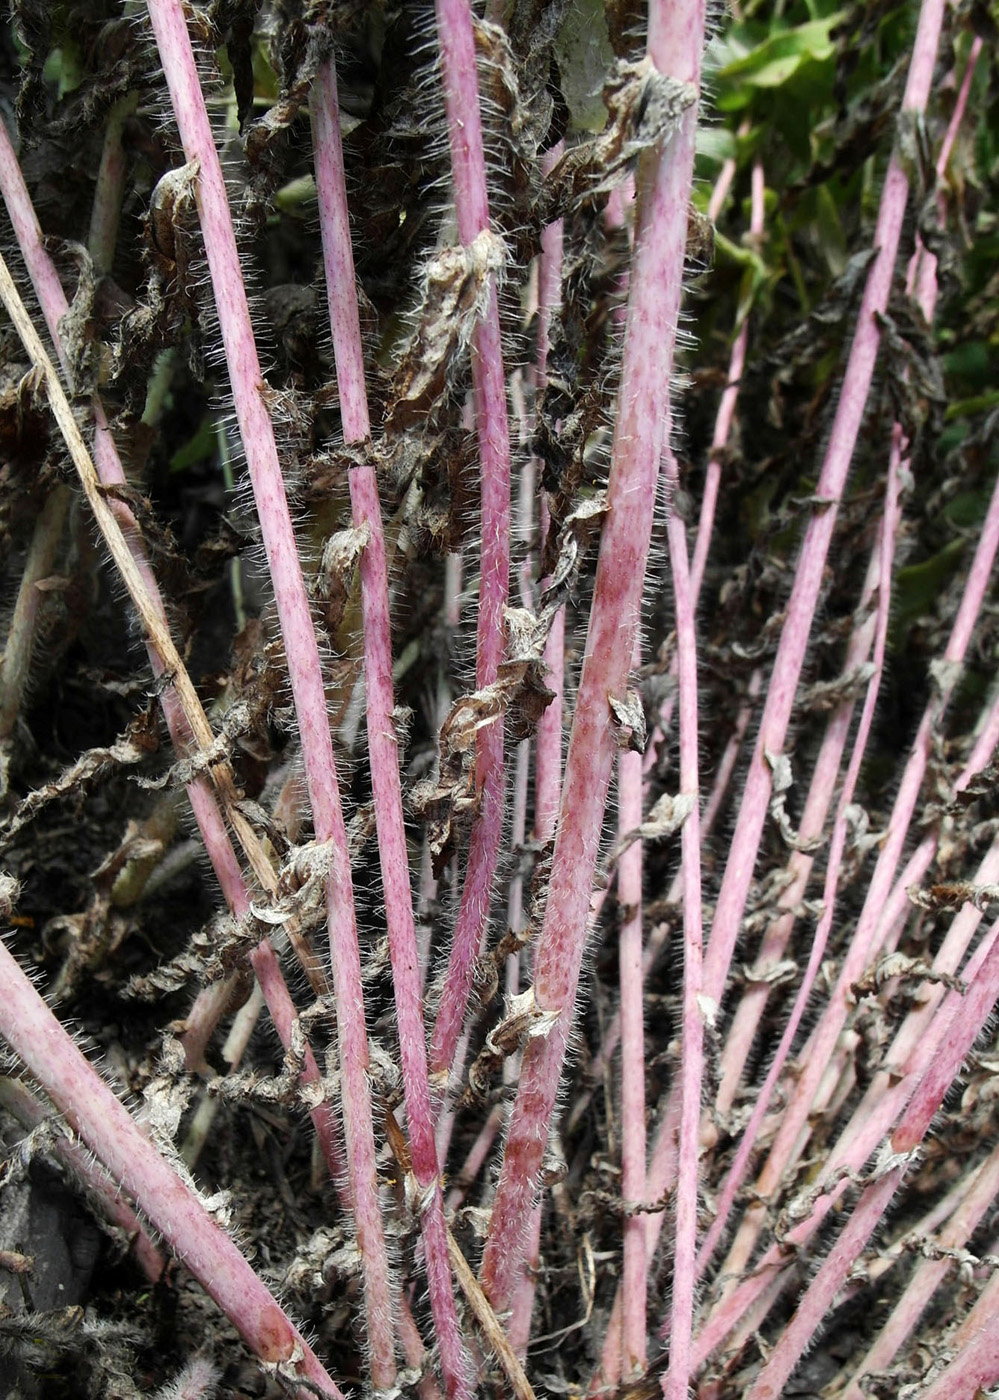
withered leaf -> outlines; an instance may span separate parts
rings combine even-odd
[[[155,716],[148,711],[132,720],[122,735],[111,746],[91,748],[52,781],[32,791],[19,805],[5,829],[5,835],[8,840],[33,819],[42,808],[55,799],[66,796],[78,790],[83,791],[109,769],[115,767],[131,767],[144,763],[159,747]]]
[[[649,841],[663,841],[680,830],[693,808],[696,800],[692,793],[680,793],[675,796],[663,794],[652,808],[647,819],[637,827],[623,835],[614,846],[610,858],[611,864],[637,840]]]
[[[484,229],[468,247],[458,246],[446,247],[435,254],[425,268],[420,306],[416,314],[417,325],[394,376],[387,425],[388,432],[401,432],[412,422],[426,415],[441,397],[456,355],[468,345],[475,325],[485,309],[492,277],[501,275],[507,258],[501,238]]]
[[[820,836],[809,839],[802,838],[795,829],[785,809],[786,794],[794,782],[789,756],[782,754],[775,754],[765,750],[765,757],[772,773],[772,795],[769,808],[772,819],[776,822],[785,843],[790,849],[805,853],[811,853],[820,848],[824,839]]]
[[[609,695],[608,702],[619,729],[619,742],[622,747],[644,755],[647,740],[645,715],[640,696],[635,690],[629,690],[623,700]]]
[[[335,634],[341,625],[352,595],[356,570],[362,553],[370,538],[367,527],[357,528],[351,527],[331,535],[324,544],[321,563],[311,589],[314,597],[325,604],[325,619],[330,632]]]
[[[573,206],[607,192],[619,184],[638,155],[668,138],[676,129],[685,111],[697,100],[697,90],[690,84],[660,73],[648,56],[634,63],[618,61],[604,85],[604,101],[610,117],[603,131],[596,137],[569,149],[546,180],[543,201],[543,218],[547,222]]]

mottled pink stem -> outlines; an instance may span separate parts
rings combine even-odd
[[[59,333],[59,322],[70,308],[56,270],[44,247],[41,230],[4,123],[0,121],[0,187],[26,267],[67,382],[72,380]],[[209,785],[203,778],[187,786],[187,793],[213,865],[230,908],[235,908],[243,883],[240,867]],[[94,459],[102,483],[116,487],[128,484],[100,400],[95,396],[92,404],[95,422]],[[120,501],[113,507],[147,588],[162,618],[166,617],[154,575],[131,513]],[[165,690],[160,701],[175,748],[180,755],[189,751],[193,736],[174,690]],[[149,660],[157,678],[163,673],[163,662],[154,648],[149,647]]]
[[[51,575],[58,552],[70,499],[69,489],[60,483],[49,491],[36,520],[21,576],[6,641],[0,659],[0,745],[9,740],[15,727],[29,673],[36,640],[38,620],[44,595],[39,585]]]
[[[348,472],[354,525],[368,534],[360,560],[367,729],[380,864],[388,930],[407,1124],[432,1309],[447,1396],[452,1400],[472,1396],[451,1281],[439,1166],[435,1143],[422,1006],[422,988],[402,800],[398,740],[395,727],[388,576],[383,526],[375,469],[370,459],[356,462]],[[364,445],[371,436],[334,67],[331,58],[321,65],[311,101],[320,220],[343,434],[346,445]]]
[[[584,660],[570,743],[546,911],[536,955],[534,994],[538,1010],[559,1015],[547,1036],[533,1038],[527,1046],[482,1264],[482,1284],[495,1309],[505,1310],[523,1266],[525,1240],[572,1021],[606,798],[618,739],[611,701],[624,701],[640,611],[668,404],[668,390],[680,299],[696,116],[693,107],[683,117],[675,137],[641,161],[635,258],[605,519]],[[649,53],[659,70],[698,84],[704,8],[697,2],[681,14],[680,8],[657,2],[650,14]]]
[[[878,698],[887,642],[895,540],[901,513],[899,507],[900,434],[893,435],[879,550],[879,579],[873,663],[875,669],[869,684],[839,802],[827,864],[822,913],[813,940],[806,969],[774,1059],[754,1103],[753,1110],[718,1198],[715,1217],[701,1247],[698,1262],[698,1274],[704,1271],[728,1222],[728,1216],[755,1147],[778,1079],[782,1073],[821,967],[832,928],[840,871],[848,833],[848,813],[865,754]],[[852,702],[840,707],[852,713]]]
[[[935,1039],[933,1054],[924,1050],[922,1057],[927,1067],[890,1142],[892,1159],[902,1159],[862,1193],[837,1241],[808,1288],[791,1322],[786,1326],[750,1392],[747,1400],[777,1400],[792,1372],[806,1350],[817,1328],[822,1324],[865,1244],[883,1219],[890,1202],[944,1098],[992,1011],[999,991],[999,924],[991,929],[989,947],[965,996],[950,991],[934,1028],[946,1031]],[[999,1375],[999,1355],[995,1371],[983,1383],[988,1384]],[[973,1393],[957,1388],[947,1393],[954,1395]]]
[[[896,1145],[907,1139],[899,1136],[905,1122],[913,1123],[913,1113],[923,1114],[932,1098],[937,1097],[930,1119],[959,1070],[960,1060],[982,1029],[982,1022],[977,1020],[979,1002],[999,973],[996,965],[999,948],[999,923],[988,929],[962,974],[972,991],[964,998],[957,991],[948,993],[927,1034],[915,1049],[909,1063],[902,1067],[843,1152],[838,1149],[822,1163],[822,1180],[828,1187],[814,1203],[807,1217],[788,1231],[782,1243],[768,1248],[750,1275],[725,1297],[709,1316],[696,1341],[695,1358],[700,1365],[736,1328],[735,1349],[760,1325],[787,1282],[788,1248],[807,1244],[843,1196],[852,1175],[860,1172],[869,1158],[892,1133],[894,1123],[900,1122],[891,1141],[891,1152],[911,1151]],[[953,1065],[950,1077],[941,1086],[942,1065]],[[953,1064],[954,1046],[966,1046]]]
[[[539,719],[535,741],[535,841],[543,845],[554,837],[562,778],[562,733],[563,721],[565,606],[555,613],[544,648],[545,682],[554,695]],[[564,221],[556,220],[543,230],[538,285],[538,334],[536,385],[539,393],[546,387],[551,318],[561,303]],[[513,1290],[507,1331],[512,1346],[519,1357],[525,1358],[536,1294],[543,1202],[536,1202],[528,1223],[525,1251],[526,1266]],[[538,526],[543,549],[551,524],[544,491],[539,493]],[[541,157],[542,175],[548,175],[565,152],[562,141]],[[541,579],[541,590],[548,586],[548,579]]]
[[[69,308],[58,275],[44,247],[41,232],[5,127],[0,121],[0,185],[30,277],[64,372],[68,375],[58,324]],[[186,789],[203,841],[227,903],[236,918],[248,917],[250,900],[243,874],[209,781],[200,777]],[[252,957],[268,1006],[285,1048],[290,1046],[295,1009],[270,945],[265,940]],[[184,1040],[188,1065],[201,1065],[207,1042],[229,995],[226,983],[205,988],[196,1000]],[[126,485],[125,474],[99,398],[92,400],[95,419],[94,461],[104,485]],[[116,509],[130,549],[162,620],[166,616],[157,581],[131,512],[120,502]],[[176,693],[166,688],[160,700],[174,747],[180,757],[188,752],[195,740]],[[342,1177],[342,1155],[335,1141],[331,1110],[323,1103],[310,1112],[334,1179]],[[308,1084],[318,1082],[320,1074],[311,1048],[307,1046],[301,1079]],[[146,649],[155,676],[163,674],[163,662],[151,642]]]
[[[692,1330],[695,1286],[695,1254],[697,1238],[699,1133],[704,1062],[703,1044],[705,1019],[713,1019],[713,1010],[702,998],[702,920],[699,810],[697,661],[695,604],[688,566],[685,525],[673,514],[668,523],[668,542],[675,601],[679,691],[680,795],[692,804],[681,833],[681,868],[683,901],[684,959],[680,1081],[681,1105],[676,1199],[672,1299],[669,1326],[669,1367],[661,1385],[665,1400],[686,1400],[692,1375]],[[666,475],[676,477],[676,465],[672,461]]]
[[[99,277],[110,273],[116,243],[126,176],[126,159],[122,139],[125,123],[138,106],[138,92],[132,92],[114,104],[107,118],[101,160],[97,178],[88,239],[88,250],[93,260],[95,273]]]
[[[740,707],[734,728],[720,760],[700,820],[701,838],[703,843],[712,831],[737,763],[741,746],[753,709],[751,702],[759,695],[762,674],[757,670],[751,675],[747,690],[747,702]],[[593,1084],[601,1081],[606,1065],[614,1054],[620,1041],[620,1012],[616,1011],[607,1025],[603,1039],[587,1071],[587,1077]],[[653,928],[646,942],[643,954],[643,978],[647,979],[673,928],[671,920],[664,920]],[[567,1130],[570,1134],[588,1106],[591,1098],[591,1090],[585,1090],[573,1105],[567,1123]],[[679,903],[682,872],[678,871],[667,892],[667,903]],[[652,1222],[662,1217],[650,1216]],[[653,1197],[662,1192],[649,1192]]]
[[[622,1285],[623,1378],[628,1381],[645,1371],[647,1364],[646,1308],[648,1277],[645,1243],[646,1219],[642,1211],[628,1209],[644,1206],[646,1167],[645,1077],[642,876],[642,840],[632,839],[617,861],[617,891],[621,917],[619,933],[619,967],[621,1038],[621,1196],[624,1209]],[[625,838],[642,824],[643,816],[642,754],[629,748],[618,755],[618,838]],[[641,663],[640,645],[636,645],[632,668],[637,670]]]
[[[228,1235],[215,1223],[196,1194],[167,1163],[63,1029],[4,944],[0,940],[0,978],[4,991],[0,1003],[0,1032],[48,1094],[74,1131],[85,1141],[128,1195],[133,1199],[239,1331],[241,1336],[263,1362],[286,1365],[289,1376],[312,1382],[324,1394],[338,1398],[342,1394],[323,1366]]]
[[[129,1203],[122,1198],[120,1186],[96,1160],[93,1153],[74,1138],[56,1131],[51,1142],[51,1152],[99,1203],[109,1223],[125,1234],[129,1241],[129,1251],[152,1284],[160,1283],[166,1266],[166,1257],[153,1242],[145,1227]],[[0,1078],[0,1105],[28,1129],[36,1128],[52,1116],[51,1108],[46,1107],[22,1080],[6,1076]]]
[[[878,251],[869,273],[830,438],[816,492],[820,502],[808,524],[768,690],[764,713],[722,882],[705,959],[705,991],[716,1000],[722,997],[756,860],[772,784],[771,770],[765,754],[781,754],[823,580],[829,546],[869,391],[880,342],[879,316],[887,307],[909,188],[904,163],[897,153],[892,156],[884,183],[874,241]],[[921,113],[926,106],[944,10],[944,0],[924,0],[903,100],[903,112]]]
[[[480,689],[495,682],[504,647],[504,609],[508,599],[510,559],[510,443],[496,282],[492,277],[485,312],[475,329],[472,342],[473,397],[480,458],[481,550],[475,686]],[[471,833],[466,871],[441,1002],[431,1041],[430,1066],[434,1077],[446,1082],[464,1022],[474,967],[485,933],[503,826],[503,724],[495,722],[479,731],[475,782],[481,803]],[[459,241],[466,246],[490,226],[472,14],[467,0],[437,0],[437,19]]]
[[[896,798],[886,839],[882,844],[858,923],[835,986],[826,1003],[819,1025],[811,1040],[809,1056],[794,1087],[779,1130],[757,1185],[761,1196],[767,1198],[777,1186],[810,1112],[811,1100],[849,1012],[853,999],[851,989],[877,951],[876,940],[881,924],[881,914],[908,833],[925,772],[934,734],[938,731],[958,669],[965,655],[989,579],[999,539],[999,485],[997,481],[950,639],[943,658],[947,670],[938,695],[933,696],[924,713]]]
[[[745,363],[749,331],[749,319],[747,315],[736,335],[731,354],[727,382],[716,417],[700,512],[697,536],[691,568],[691,588],[695,601],[699,598],[710,545],[722,470],[722,454],[730,439]],[[765,198],[765,183],[762,163],[757,159],[752,168],[750,236],[758,241],[764,233]]]
[[[336,1007],[344,1125],[353,1212],[364,1283],[372,1381],[378,1387],[392,1387],[396,1373],[392,1301],[380,1206],[368,1071],[369,1056],[351,870],[315,630],[289,512],[273,427],[265,401],[266,385],[259,365],[226,190],[180,0],[149,0],[148,7],[185,154],[197,166],[196,197],[234,401],[278,612],[300,734],[316,840],[328,849],[327,911]]]
[[[917,1263],[903,1293],[843,1392],[843,1400],[865,1400],[859,1383],[866,1372],[886,1370],[919,1321],[936,1289],[955,1266],[955,1259],[924,1257]],[[931,1243],[943,1251],[963,1250],[999,1193],[999,1147],[995,1147],[984,1163],[958,1185],[963,1195],[956,1209]]]

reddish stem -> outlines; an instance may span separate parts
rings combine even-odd
[[[475,685],[481,689],[495,682],[504,647],[503,613],[508,599],[510,559],[510,441],[496,283],[492,277],[485,313],[474,330],[472,344],[473,394],[480,460],[481,549]],[[430,1064],[433,1076],[446,1084],[464,1021],[475,963],[484,937],[503,828],[503,728],[496,722],[479,732],[475,782],[481,804],[471,832],[467,867],[440,1006],[431,1041]],[[466,246],[490,226],[472,11],[466,0],[437,0],[437,18],[459,240]]]
[[[506,1308],[523,1265],[525,1239],[572,1021],[606,798],[618,739],[611,701],[624,702],[637,627],[652,525],[681,288],[696,112],[689,110],[672,140],[641,161],[635,258],[608,495],[609,510],[604,524],[586,649],[570,743],[545,918],[536,953],[534,1000],[538,1010],[559,1015],[547,1036],[533,1038],[527,1046],[482,1264],[482,1284],[495,1310]],[[697,82],[703,38],[703,8],[695,3],[688,12],[659,3],[652,10],[649,53],[660,70]]]
[[[388,1264],[381,1216],[368,1070],[370,1065],[351,868],[315,630],[288,506],[273,427],[265,400],[266,386],[259,364],[223,175],[204,102],[181,0],[149,0],[149,11],[187,161],[196,165],[195,193],[237,416],[274,592],[300,734],[316,840],[328,850],[327,913],[336,1009],[344,1125],[354,1222],[364,1281],[372,1380],[377,1387],[390,1388],[395,1382],[394,1327]]]
[[[457,1400],[472,1395],[452,1287],[430,1092],[422,1004],[422,982],[413,908],[394,712],[389,594],[385,544],[376,474],[370,459],[357,462],[348,473],[354,525],[368,532],[360,562],[366,693],[366,719],[381,872],[384,893],[412,1169],[415,1177],[430,1295],[447,1395]],[[311,105],[315,134],[315,160],[328,300],[344,439],[348,445],[366,443],[370,429],[334,65],[329,59],[320,68]]]

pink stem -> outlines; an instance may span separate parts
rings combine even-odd
[[[642,841],[633,839],[617,862],[617,895],[622,914],[619,936],[619,969],[621,1033],[621,1195],[625,1213],[623,1234],[622,1305],[624,1361],[623,1374],[627,1380],[646,1369],[646,1304],[648,1275],[645,1246],[646,1218],[640,1211],[629,1214],[629,1207],[644,1206],[646,1169],[644,991],[642,955]],[[618,755],[618,832],[622,838],[635,831],[643,821],[642,754],[629,749]],[[641,665],[640,646],[636,645],[634,670]]]
[[[69,308],[59,278],[45,248],[29,195],[5,129],[0,122],[0,186],[53,343],[67,373],[58,324]],[[237,918],[247,917],[251,903],[243,875],[216,799],[206,779],[199,778],[186,789],[205,846],[229,907]],[[291,998],[267,940],[252,957],[273,1019],[286,1049],[291,1045],[291,1028],[295,1013]],[[224,983],[205,989],[195,1001],[184,1040],[187,1059],[190,1066],[201,1065],[207,1043],[228,994]],[[95,396],[95,463],[104,485],[126,485],[125,473],[100,402]],[[118,509],[129,546],[162,619],[167,618],[156,579],[131,512],[122,504]],[[177,755],[187,753],[195,738],[175,692],[165,689],[160,700]],[[311,1114],[334,1179],[342,1179],[342,1155],[334,1139],[330,1107],[320,1104]],[[307,1046],[302,1076],[303,1083],[315,1083],[321,1078],[312,1050]],[[155,676],[163,674],[163,662],[151,644],[146,648]]]
[[[714,1220],[702,1245],[698,1261],[699,1272],[703,1272],[727,1224],[728,1215],[757,1142],[776,1082],[784,1067],[822,964],[832,926],[840,870],[848,832],[847,816],[866,750],[879,692],[887,640],[895,537],[900,519],[899,499],[900,435],[896,431],[891,449],[885,507],[882,521],[877,619],[873,661],[875,669],[869,683],[849,765],[843,784],[828,860],[823,900],[823,910],[813,941],[806,970],[775,1056],[754,1105],[750,1121],[743,1132],[738,1151],[720,1192]],[[842,707],[852,712],[852,704]]]
[[[477,632],[476,685],[479,690],[495,682],[504,647],[504,609],[508,599],[510,559],[510,444],[496,282],[492,277],[485,313],[475,328],[472,343],[473,396],[481,467],[481,570]],[[481,804],[471,832],[467,868],[442,997],[431,1041],[430,1062],[432,1075],[446,1084],[465,1017],[475,961],[485,933],[503,826],[503,728],[498,722],[479,731],[475,782]],[[459,240],[467,247],[490,226],[472,14],[466,0],[437,0],[437,18]]]
[[[127,1111],[73,1043],[1,940],[0,977],[5,991],[0,1001],[0,1031],[76,1132],[87,1143],[126,1193],[130,1194],[262,1361],[285,1366],[296,1379],[311,1381],[324,1394],[341,1398],[340,1390],[231,1239],[213,1220],[194,1191],[186,1185],[134,1122]]]
[[[537,1010],[559,1016],[547,1035],[533,1038],[527,1046],[482,1264],[482,1285],[496,1310],[506,1308],[522,1268],[528,1224],[572,1021],[604,810],[618,736],[610,701],[624,701],[637,628],[652,525],[680,297],[696,115],[694,108],[683,116],[676,136],[640,164],[638,230],[608,495],[586,650],[569,748],[546,912],[536,954],[534,994]],[[663,3],[652,6],[648,51],[657,66],[697,85],[703,39],[703,7],[697,2],[688,13]]]
[[[695,1284],[695,1258],[698,1216],[698,1168],[702,1086],[704,1074],[704,1021],[714,1014],[702,997],[702,923],[698,772],[698,715],[695,605],[688,567],[685,526],[678,516],[672,514],[668,523],[668,539],[675,598],[679,683],[680,791],[692,804],[681,833],[681,870],[683,886],[684,964],[680,1083],[681,1107],[675,1217],[674,1261],[669,1336],[669,1366],[662,1387],[666,1400],[686,1400],[692,1375],[692,1330]]]
[[[695,600],[699,598],[713,529],[715,511],[722,473],[721,454],[730,439],[745,364],[749,330],[748,315],[739,329],[732,349],[727,382],[717,413],[703,495],[691,572],[691,589]],[[750,236],[757,240],[763,236],[765,209],[765,181],[761,161],[755,160],[752,172]]]
[[[376,473],[370,460],[356,463],[348,474],[354,524],[369,536],[360,560],[366,699],[366,719],[381,872],[384,894],[412,1168],[416,1180],[429,1288],[447,1396],[458,1400],[471,1394],[452,1286],[431,1100],[422,1006],[422,988],[403,811],[398,744],[394,720],[390,611],[386,552]],[[334,65],[329,59],[320,68],[311,105],[315,134],[315,159],[330,322],[332,330],[344,443],[361,445],[369,439],[370,429]]]
[[[936,1041],[932,1056],[924,1052],[925,1071],[890,1142],[891,1153],[904,1159],[863,1192],[841,1234],[805,1294],[792,1320],[783,1330],[747,1400],[776,1400],[828,1311],[870,1235],[881,1222],[910,1162],[911,1155],[921,1142],[961,1066],[993,1010],[999,989],[999,924],[991,929],[989,947],[965,996],[953,991],[946,996],[947,1007],[940,1010],[938,1024],[943,1033]],[[999,1372],[999,1354],[995,1370],[984,1384],[989,1384]],[[972,1394],[959,1388],[950,1394]]]
[[[795,1086],[758,1187],[764,1197],[776,1187],[807,1118],[823,1065],[829,1060],[851,1005],[851,987],[859,978],[876,950],[876,939],[881,923],[881,914],[910,825],[929,756],[933,735],[937,732],[950,695],[954,672],[931,700],[921,722],[892,813],[888,835],[881,848],[858,923],[834,989],[827,1002],[817,1030],[811,1040],[808,1060]],[[999,539],[999,485],[997,481],[955,623],[944,656],[945,663],[960,663],[964,657],[991,572]]]
[[[906,1339],[913,1331],[936,1289],[956,1263],[951,1257],[925,1257],[918,1262],[903,1293],[843,1392],[843,1400],[864,1400],[859,1381],[865,1373],[887,1369]],[[943,1251],[959,1250],[965,1247],[999,1192],[999,1147],[996,1147],[982,1165],[959,1184],[965,1194],[945,1226],[940,1230],[934,1243]]]
[[[68,1135],[56,1134],[51,1146],[52,1153],[100,1204],[101,1209],[109,1222],[128,1237],[130,1253],[153,1285],[161,1282],[167,1263],[166,1257],[153,1242],[145,1227],[130,1204],[122,1198],[119,1185],[96,1160],[93,1153]],[[23,1081],[5,1076],[0,1079],[0,1104],[24,1126],[33,1129],[51,1117],[51,1113]]]
[[[255,345],[226,190],[198,76],[181,0],[149,0],[149,11],[187,161],[197,166],[196,197],[234,401],[278,612],[300,734],[316,840],[328,848],[327,906],[343,1095],[343,1113],[354,1220],[363,1273],[373,1384],[388,1389],[395,1381],[393,1311],[380,1206],[368,1071],[370,1062],[351,871],[316,636],[288,506],[273,428],[264,397],[265,386]]]
[[[716,1000],[722,997],[756,860],[771,789],[771,771],[765,753],[781,754],[825,571],[825,564],[881,341],[878,317],[886,310],[909,189],[904,163],[893,153],[884,184],[874,242],[878,251],[869,273],[830,438],[815,496],[822,501],[808,525],[768,691],[762,722],[719,895],[705,959],[705,991]],[[921,113],[926,107],[944,9],[944,0],[924,0],[903,102],[903,112]]]
[[[543,845],[554,837],[562,778],[562,733],[563,721],[565,608],[561,606],[553,619],[544,650],[547,685],[554,697],[539,719],[535,742],[535,840]],[[539,392],[546,387],[551,318],[561,303],[564,222],[558,219],[543,229],[539,274],[536,385]],[[525,1357],[536,1292],[543,1205],[540,1201],[535,1204],[528,1225],[525,1253],[526,1267],[513,1289],[508,1330],[510,1342],[518,1356]],[[543,491],[539,496],[539,537],[543,546],[551,526],[546,497]],[[542,175],[548,175],[565,151],[561,141],[541,158]],[[542,592],[548,580],[541,580]]]

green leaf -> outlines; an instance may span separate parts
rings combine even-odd
[[[696,137],[696,154],[720,163],[737,158],[738,146],[735,133],[725,127],[700,125]]]
[[[771,88],[782,86],[795,74],[802,63],[809,60],[821,62],[831,58],[836,50],[831,36],[832,30],[845,18],[846,12],[841,10],[823,19],[813,20],[789,30],[773,34],[743,55],[722,66],[716,76],[719,85]]]
[[[181,473],[199,462],[211,459],[216,455],[217,445],[215,425],[211,416],[206,416],[195,432],[171,457],[168,471],[171,475]]]

